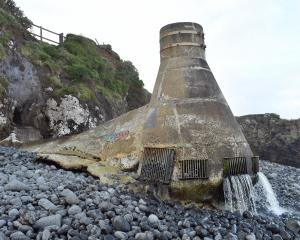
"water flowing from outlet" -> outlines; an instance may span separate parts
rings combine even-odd
[[[224,179],[223,185],[225,201],[225,206],[226,210],[232,211],[238,211],[241,213],[247,210],[252,211],[250,212],[256,213],[255,195],[251,177],[247,174],[243,175],[231,176]]]
[[[286,210],[280,206],[275,194],[270,183],[267,178],[262,172],[258,172],[258,184],[262,187],[264,196],[265,196],[268,209],[272,211],[274,213],[278,215],[282,214],[282,213],[286,212]],[[257,195],[259,194],[258,192]]]

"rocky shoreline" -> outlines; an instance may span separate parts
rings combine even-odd
[[[289,166],[285,166],[280,164],[274,163],[267,161],[260,161],[260,170],[266,175],[270,182],[273,187],[274,191],[281,206],[291,213],[300,217],[300,168],[293,167]]]
[[[96,239],[150,239],[203,239],[207,240],[214,239],[299,239],[300,224],[298,218],[289,213],[279,216],[271,215],[254,215],[248,211],[241,214],[218,210],[198,209],[192,205],[184,206],[177,202],[171,201],[160,201],[150,195],[136,193],[126,190],[126,186],[114,185],[107,185],[85,173],[68,171],[36,161],[35,154],[11,148],[0,147],[0,240],[10,239],[14,240],[27,239],[87,239],[91,240]],[[292,173],[294,169],[287,171],[285,167],[263,162],[262,168],[273,184],[274,179],[279,179],[275,190],[285,208],[299,208],[298,192],[293,192],[288,189],[284,190],[286,182],[291,180],[293,185],[298,184],[299,172]],[[277,176],[272,176],[273,169],[278,169]],[[294,175],[297,179],[292,179]]]

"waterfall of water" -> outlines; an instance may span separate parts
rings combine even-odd
[[[261,172],[259,172],[258,175],[259,179],[258,180],[258,184],[262,187],[264,196],[266,198],[267,206],[268,204],[268,209],[272,211],[274,213],[278,215],[282,214],[282,213],[286,212],[286,210],[279,206],[279,203],[274,192],[270,183],[265,175]]]
[[[247,174],[243,175],[231,176],[224,179],[223,185],[225,201],[225,208],[230,211],[236,211],[236,210],[242,213],[243,212],[247,210],[251,211],[255,213],[256,213],[255,197],[251,177]]]

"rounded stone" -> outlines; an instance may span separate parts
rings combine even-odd
[[[82,210],[80,206],[76,205],[72,205],[68,210],[68,214],[71,215],[75,215],[82,212]]]
[[[143,233],[138,233],[135,235],[135,239],[138,240],[153,240],[154,238],[154,236],[152,232],[148,231],[147,231]]]
[[[279,234],[275,234],[272,236],[272,240],[283,240],[283,239]]]
[[[9,210],[8,215],[12,221],[13,220],[14,220],[18,218],[19,216],[19,211],[16,209],[12,209],[10,210]]]
[[[18,232],[15,232],[10,235],[10,239],[13,240],[29,240],[30,238],[25,235],[25,234],[20,231],[16,231]]]
[[[51,236],[51,234],[49,230],[47,229],[45,229],[42,234],[42,240],[49,240]]]
[[[244,211],[243,213],[243,217],[246,218],[251,219],[249,218],[253,218],[253,214],[249,211]]]
[[[53,226],[54,225],[60,227],[61,225],[61,219],[62,219],[61,215],[57,214],[55,215],[53,215],[40,218],[35,224],[34,227],[37,229],[43,229],[49,226]]]
[[[256,236],[252,233],[248,235],[244,238],[247,240],[256,240]]]
[[[0,219],[0,228],[1,228],[6,225],[6,220],[2,219]]]
[[[47,210],[54,211],[58,208],[50,201],[47,199],[43,198],[38,201],[38,205],[42,207]]]
[[[148,221],[149,223],[155,225],[153,224],[158,224],[159,222],[159,218],[154,214],[150,214],[148,217]]]
[[[118,239],[126,240],[128,237],[128,235],[124,232],[120,231],[116,231],[114,234],[114,236]]]
[[[71,205],[74,204],[78,204],[79,202],[79,200],[75,193],[69,189],[64,189],[61,194],[63,196],[64,196],[66,202]]]
[[[9,191],[24,191],[22,190],[26,191],[30,190],[30,187],[16,179],[14,179],[9,182],[9,183],[4,186],[4,190]]]
[[[129,223],[124,217],[121,216],[117,216],[113,218],[112,223],[114,229],[120,231],[127,232],[131,230],[131,227]]]
[[[104,240],[115,240],[115,237],[112,235],[105,235],[104,238]]]

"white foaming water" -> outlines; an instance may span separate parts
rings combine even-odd
[[[251,211],[255,213],[256,213],[255,198],[254,191],[251,178],[249,175],[239,175],[235,176],[231,176],[224,179],[223,185],[225,201],[225,208],[230,211],[232,211],[232,212],[237,210],[241,212],[241,213],[247,210]]]
[[[259,176],[258,182],[262,187],[270,210],[277,215],[279,215],[285,212],[287,211],[283,208],[279,206],[279,203],[274,192],[270,183],[267,178],[262,172],[258,172],[258,178]]]

